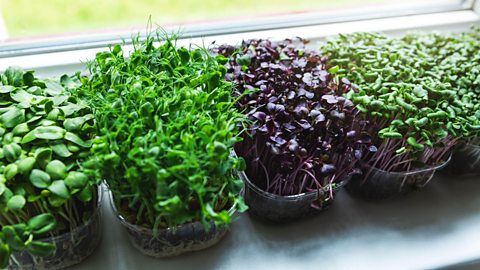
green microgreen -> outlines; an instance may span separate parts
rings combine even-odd
[[[331,57],[330,66],[340,66],[339,73],[356,83],[357,88],[351,91],[345,96],[353,101],[371,123],[370,130],[376,135],[375,143],[379,145],[378,151],[370,156],[370,164],[387,171],[408,171],[415,168],[432,165],[441,162],[459,139],[477,132],[479,127],[478,119],[470,108],[475,105],[461,96],[460,92],[452,85],[453,78],[446,80],[446,76],[438,69],[444,58],[433,52],[431,48],[444,46],[445,41],[436,40],[425,34],[412,38],[407,36],[403,39],[388,37],[384,35],[372,33],[356,33],[351,35],[341,35],[336,39],[328,41],[323,50]]]
[[[33,255],[42,256],[50,255],[56,249],[52,244],[32,240],[37,238],[69,231],[85,221],[94,206],[95,188],[96,182],[84,174],[88,169],[83,167],[83,162],[90,154],[91,135],[94,130],[92,115],[88,106],[70,95],[70,88],[76,85],[72,78],[64,75],[60,81],[48,80],[41,80],[35,77],[32,71],[24,71],[18,68],[10,67],[0,76],[0,221],[1,228],[0,237],[0,267],[5,267],[12,252],[27,250]]]
[[[91,77],[82,79],[83,85],[77,94],[86,99],[93,107],[98,135],[91,146],[94,156],[90,163],[96,166],[101,178],[105,179],[113,195],[116,207],[130,222],[155,230],[197,221],[201,221],[208,228],[211,220],[218,224],[226,224],[232,221],[229,209],[244,210],[244,205],[239,193],[243,185],[236,175],[235,170],[244,167],[242,160],[231,156],[230,152],[234,144],[240,140],[240,127],[245,118],[234,108],[235,100],[231,94],[233,85],[224,80],[225,68],[203,48],[190,48],[178,47],[174,36],[158,34],[148,36],[144,42],[134,37],[132,51],[125,57],[122,45],[115,45],[108,51],[98,53],[89,66]]]

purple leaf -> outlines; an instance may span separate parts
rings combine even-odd
[[[363,155],[361,150],[358,149],[354,151],[354,154],[355,158],[360,159],[361,159]]]
[[[306,120],[302,119],[303,120],[297,121],[297,124],[301,127],[306,130],[311,128],[311,124]]]
[[[263,122],[264,120],[265,122],[266,114],[264,112],[258,111],[253,114],[251,115],[258,120]]]
[[[328,72],[324,70],[320,70],[318,76],[319,74],[319,79],[324,82],[326,82],[329,74],[328,73]]]
[[[311,73],[307,73],[303,74],[302,82],[303,81],[306,85],[311,86],[312,86],[312,81],[313,77]]]
[[[313,118],[315,118],[320,115],[321,115],[323,114],[319,111],[314,109],[310,111],[309,116]]]
[[[271,136],[270,139],[271,140],[275,142],[276,143],[281,146],[287,143],[288,142],[284,139],[278,136]]]
[[[268,131],[268,129],[266,125],[265,124],[263,125],[258,128],[258,132],[259,131],[263,133],[267,133]]]
[[[317,116],[314,121],[315,121],[315,124],[321,123],[321,122],[325,121],[326,118],[325,117],[323,114],[321,114]]]
[[[336,167],[334,165],[330,164],[328,164],[324,163],[321,168],[321,173],[326,175],[330,175],[335,173],[336,171]]]
[[[292,99],[295,98],[295,94],[296,95],[294,91],[289,91],[287,97],[288,99]]]
[[[334,118],[341,119],[341,120],[345,119],[345,113],[341,112],[339,112],[336,110],[332,110],[330,113],[330,115]]]
[[[322,99],[327,101],[327,103],[332,104],[336,104],[338,101],[336,96],[330,95],[326,95],[322,96]]]
[[[347,78],[343,77],[341,80],[342,83],[346,85],[350,85],[351,83]]]
[[[356,131],[354,130],[350,130],[352,131],[348,131],[346,134],[347,138],[352,139],[353,137],[354,139],[356,135]]]
[[[296,126],[293,125],[289,123],[285,123],[281,125],[283,126],[282,127],[288,130],[292,130],[296,129]]]

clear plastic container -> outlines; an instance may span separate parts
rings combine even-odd
[[[330,187],[325,187],[320,192],[316,191],[308,192],[296,195],[282,196],[267,192],[261,189],[251,182],[244,172],[238,172],[240,178],[245,182],[244,196],[244,200],[249,207],[248,212],[265,221],[277,223],[282,223],[289,222],[317,214],[329,207],[333,201],[330,192]],[[333,195],[345,185],[350,180],[345,178],[345,180],[335,184],[332,190]],[[313,208],[312,203],[317,206]]]
[[[175,256],[185,253],[205,249],[212,246],[221,240],[223,236],[228,232],[229,225],[217,226],[212,222],[210,223],[211,227],[207,232],[201,222],[195,222],[177,226],[178,227],[159,230],[155,236],[152,229],[147,228],[136,225],[129,222],[121,215],[118,212],[113,200],[113,197],[110,191],[110,203],[113,210],[122,225],[126,230],[131,243],[137,249],[142,253],[149,256],[160,258]],[[235,207],[229,210],[231,217],[235,212]]]
[[[428,168],[415,170],[407,172],[389,172],[378,169],[366,164],[361,166],[363,174],[354,176],[350,182],[346,185],[346,189],[352,194],[359,197],[370,200],[376,200],[387,199],[411,192],[411,191],[419,189],[427,185],[433,177],[436,171],[444,167],[449,163],[451,156],[449,156],[446,161],[438,165]]]
[[[81,262],[91,255],[98,245],[101,239],[101,211],[102,193],[99,186],[97,205],[90,219],[70,232],[56,236],[37,240],[43,242],[54,243],[56,247],[56,251],[52,256],[44,257],[39,257],[33,256],[27,251],[13,253],[10,260],[9,269],[62,269],[77,264]]]
[[[467,143],[461,143],[454,149],[451,160],[449,164],[445,169],[446,172],[452,175],[461,176],[476,176],[480,175],[480,145],[476,145]]]

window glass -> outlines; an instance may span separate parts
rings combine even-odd
[[[421,12],[444,5],[452,8],[459,7],[466,1],[456,0],[400,0],[298,0],[187,0],[40,0],[0,0],[0,43],[24,41],[53,38],[95,34],[136,31],[146,28],[149,16],[154,25],[164,26],[177,26],[213,24],[228,27],[230,23],[240,22],[251,23],[262,19],[275,18],[279,20],[288,19],[290,15],[296,15],[297,19],[303,15],[317,14],[321,16],[329,12],[338,12],[337,21],[342,19],[342,15],[355,10],[361,15],[370,14],[375,17],[381,15],[382,9],[374,9],[381,7],[391,11],[408,11]]]

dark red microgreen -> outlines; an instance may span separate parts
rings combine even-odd
[[[316,51],[306,49],[303,40],[298,44],[290,39],[278,43],[267,40],[251,40],[243,42],[237,49],[226,45],[215,48],[215,52],[228,58],[226,79],[236,82],[237,107],[248,115],[251,121],[244,136],[244,140],[236,145],[236,152],[247,161],[246,173],[255,184],[266,191],[280,195],[292,195],[322,188],[343,180],[357,171],[355,162],[367,152],[375,150],[370,143],[369,136],[364,130],[368,124],[357,119],[358,110],[354,107],[352,102],[341,96],[353,87],[348,80],[344,79],[339,82],[338,78],[326,70],[327,57],[323,57]]]

